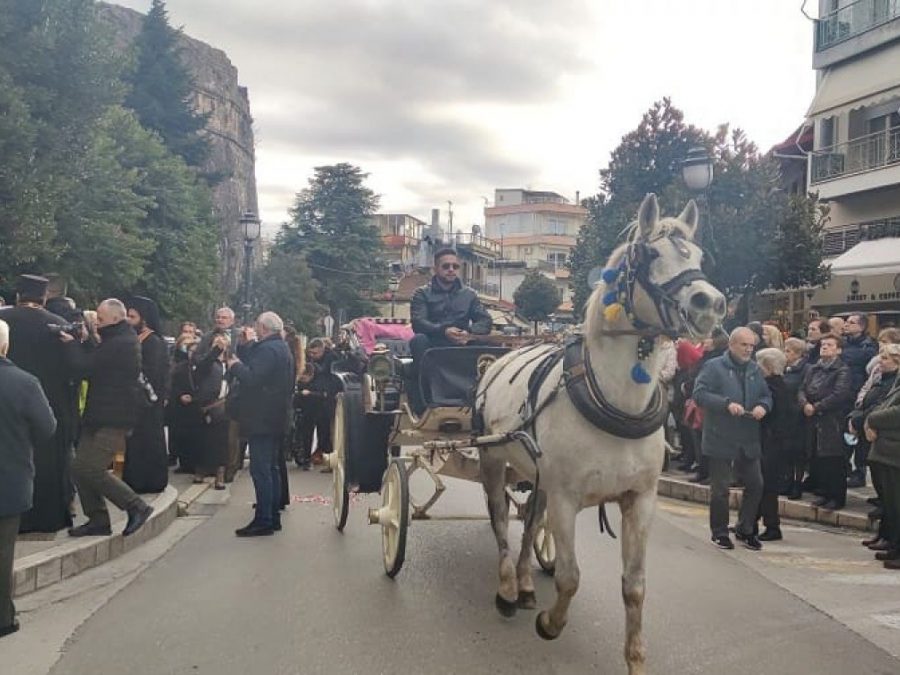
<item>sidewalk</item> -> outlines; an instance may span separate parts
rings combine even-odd
[[[158,494],[143,495],[144,499],[154,507],[154,512],[146,524],[132,536],[125,538],[120,534],[126,523],[126,514],[109,504],[113,535],[73,538],[65,530],[52,534],[31,533],[19,536],[15,549],[13,595],[19,597],[54,584],[116,558],[155,537],[166,529],[179,515],[183,515],[189,505],[211,487],[211,481],[196,485],[192,484],[192,476],[170,472],[170,483],[164,491]],[[76,498],[77,513],[76,524],[84,521]]]
[[[875,529],[867,514],[874,508],[865,499],[876,496],[874,489],[869,486],[864,488],[848,489],[845,509],[834,511],[822,510],[811,503],[816,497],[809,493],[804,493],[803,498],[794,502],[784,497],[779,497],[779,513],[783,518],[811,522],[864,531],[871,531]],[[658,495],[704,504],[709,504],[709,486],[688,482],[693,474],[671,469],[661,474],[658,485]],[[731,488],[729,503],[731,510],[739,508],[742,492],[741,488]]]

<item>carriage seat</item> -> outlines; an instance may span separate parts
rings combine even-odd
[[[428,408],[452,407],[471,407],[474,399],[475,388],[480,376],[478,369],[480,360],[486,356],[489,360],[498,359],[509,351],[506,347],[470,345],[459,347],[437,347],[426,351],[419,369],[421,386],[425,403]]]

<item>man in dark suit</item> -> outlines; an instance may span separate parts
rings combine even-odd
[[[17,298],[15,306],[0,308],[0,318],[9,325],[10,335],[9,359],[23,370],[37,377],[57,419],[56,435],[36,443],[34,450],[34,486],[33,507],[21,517],[21,531],[55,532],[71,525],[70,506],[73,494],[70,466],[78,420],[75,389],[71,372],[66,366],[63,355],[63,346],[55,335],[67,322],[65,318],[44,309],[49,281],[45,278],[31,275],[22,275],[16,280]]]
[[[34,478],[33,448],[36,443],[43,443],[52,438],[56,427],[56,421],[49,403],[37,378],[18,368],[6,357],[9,346],[9,326],[0,319],[0,637],[11,634],[19,629],[12,600],[14,550],[21,514],[31,509]]]
[[[279,468],[279,452],[289,424],[294,386],[294,363],[288,347],[282,336],[283,322],[275,312],[264,312],[257,318],[255,335],[245,335],[246,341],[238,350],[238,357],[233,355],[228,359],[229,374],[238,382],[239,411],[238,416],[242,435],[248,439],[250,454],[250,472],[256,494],[255,518],[246,526],[235,531],[238,537],[250,537],[271,535],[281,529],[279,509],[281,502],[281,484]]]

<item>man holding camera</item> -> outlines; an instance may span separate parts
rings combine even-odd
[[[125,448],[126,437],[137,423],[141,392],[138,381],[141,370],[141,352],[137,335],[126,321],[126,307],[118,299],[106,299],[97,307],[97,326],[101,341],[99,345],[78,341],[70,334],[61,332],[59,339],[65,342],[65,356],[73,371],[80,377],[88,380],[88,394],[82,422],[83,428],[73,466],[73,472],[84,512],[89,521],[68,531],[74,537],[111,534],[110,520],[104,498],[128,513],[128,520],[122,535],[130,536],[146,522],[153,510],[126,484],[107,470],[116,452]]]
[[[63,347],[56,335],[61,331],[72,328],[64,318],[45,310],[49,282],[46,278],[32,275],[21,275],[16,282],[16,305],[0,309],[0,318],[9,325],[10,343],[8,358],[19,368],[37,377],[58,422],[55,434],[50,438],[39,441],[34,447],[34,478],[33,507],[21,516],[20,532],[54,532],[72,525],[70,507],[73,494],[70,470],[70,459],[77,428],[76,391],[63,357]]]

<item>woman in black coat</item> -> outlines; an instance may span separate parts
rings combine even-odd
[[[200,411],[195,399],[196,391],[192,369],[197,341],[187,339],[183,334],[176,343],[176,354],[183,354],[176,361],[172,371],[170,399],[167,405],[167,413],[166,417],[169,431],[169,445],[170,455],[177,457],[179,466],[175,473],[194,473],[198,451],[201,440],[201,420]]]
[[[777,348],[765,348],[757,352],[756,359],[763,373],[772,398],[772,410],[761,420],[761,435],[763,492],[758,513],[766,529],[758,538],[762,541],[773,541],[782,539],[778,509],[778,497],[792,478],[790,456],[788,452],[791,441],[791,435],[796,433],[798,425],[794,419],[797,412],[796,393],[792,394],[783,377],[786,361],[785,354]]]
[[[808,445],[805,419],[799,404],[799,392],[810,365],[805,356],[807,345],[803,340],[796,338],[788,338],[785,342],[784,352],[786,360],[783,378],[787,390],[790,409],[790,431],[785,440],[784,454],[788,464],[789,482],[784,493],[792,500],[801,499],[804,475],[810,462],[810,451]]]
[[[846,426],[845,417],[851,405],[853,395],[849,368],[840,359],[842,341],[840,337],[828,334],[820,338],[820,359],[807,372],[797,398],[809,425],[813,467],[817,483],[823,495],[813,504],[826,510],[836,510],[844,507],[846,500],[846,462],[843,439],[843,432]]]
[[[214,338],[211,350],[192,363],[191,374],[196,393],[194,397],[200,416],[199,452],[196,459],[194,483],[203,482],[204,475],[215,474],[215,489],[221,490],[225,487],[224,482],[225,466],[227,462],[229,421],[225,411],[225,401],[228,390],[226,378],[225,354],[229,344],[226,336],[220,335]]]
[[[896,345],[883,346],[879,357],[880,375],[879,380],[872,385],[861,402],[848,416],[848,432],[856,436],[859,443],[868,443],[863,431],[868,417],[887,397],[897,383],[898,369],[900,365],[900,348]],[[865,540],[863,544],[874,550],[880,551],[889,550],[891,541],[896,541],[900,524],[892,522],[889,514],[883,511],[880,519],[878,532],[873,538]],[[884,465],[878,462],[869,464],[873,485],[882,503],[886,487]]]

